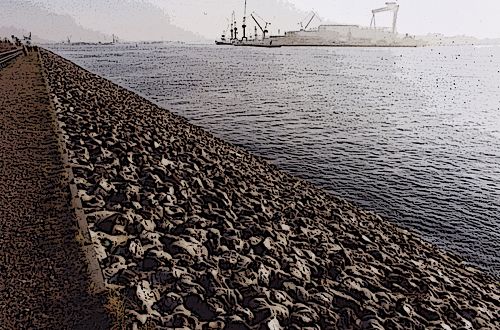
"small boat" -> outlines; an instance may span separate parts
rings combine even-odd
[[[222,34],[221,37],[222,38],[218,41],[217,39],[215,42],[216,45],[231,45],[234,43],[230,40],[226,39],[226,38],[225,34]]]
[[[217,41],[216,39],[215,44],[218,45],[232,45],[232,44],[231,42],[223,41]]]

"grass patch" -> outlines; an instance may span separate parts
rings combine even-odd
[[[85,238],[84,237],[80,231],[79,229],[76,233],[75,238],[78,243],[82,246],[84,245]]]
[[[127,320],[125,300],[119,290],[113,289],[109,291],[106,304],[105,303],[105,308],[112,322],[111,330],[122,330],[131,329],[126,325],[131,322]]]
[[[109,289],[107,296],[107,302],[106,300],[105,308],[111,320],[111,325],[110,330],[136,330],[153,330],[157,328],[153,320],[149,320],[143,325],[132,316],[127,314],[126,310],[131,308],[132,302],[126,298],[122,292],[118,289]]]

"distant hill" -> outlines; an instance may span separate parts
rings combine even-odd
[[[193,42],[198,41],[207,41],[204,37],[199,34],[173,24],[167,12],[163,9],[145,0],[38,0],[46,9],[59,14],[74,17],[77,23],[85,27],[98,30],[108,35],[116,34],[121,40],[128,41],[149,41],[156,40]]]
[[[105,34],[82,26],[76,23],[75,19],[68,15],[57,14],[46,9],[40,5],[25,1],[15,0],[2,0],[2,9],[0,12],[0,26],[5,30],[9,30],[16,29],[20,31],[30,31],[41,40],[50,41],[61,41],[66,40],[69,35],[73,41],[99,41],[110,40],[110,36]]]

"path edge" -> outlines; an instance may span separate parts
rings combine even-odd
[[[57,117],[57,108],[63,106],[52,91],[49,85],[41,52],[44,50],[39,48],[37,54],[42,76],[48,93],[51,111],[51,115],[52,123],[56,137],[60,157],[63,164],[65,184],[69,186],[71,197],[71,208],[74,212],[77,222],[78,232],[81,238],[80,243],[81,248],[85,255],[87,263],[87,271],[91,281],[89,289],[90,293],[95,294],[101,294],[108,291],[104,279],[103,275],[90,234],[87,219],[82,206],[82,202],[78,194],[78,189],[76,184],[72,167],[69,161],[69,155],[64,136],[64,132]]]

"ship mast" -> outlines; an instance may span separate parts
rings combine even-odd
[[[233,32],[234,27],[234,23],[235,19],[234,18],[235,15],[234,10],[232,14],[230,21],[231,19],[231,40],[230,38],[231,42],[235,37],[234,36],[234,30]]]
[[[247,0],[245,0],[244,11],[243,21],[242,25],[243,33],[242,41],[245,40],[247,40],[246,35],[246,14],[247,4]]]
[[[237,25],[235,12],[233,10],[234,29],[233,27],[234,34],[234,38],[236,41],[237,37],[237,29],[238,31]]]

